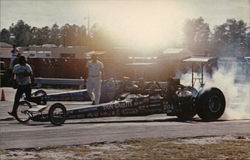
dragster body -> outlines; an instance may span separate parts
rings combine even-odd
[[[164,113],[166,109],[167,105],[166,101],[164,101],[164,98],[160,96],[156,97],[157,96],[145,96],[141,95],[129,94],[125,99],[121,100],[117,100],[106,103],[95,105],[91,105],[78,107],[73,109],[68,109],[66,113],[67,113],[67,119],[91,118],[98,117],[119,116],[132,116],[147,115],[151,114]],[[41,115],[37,115],[32,118],[34,120],[41,121],[39,120],[45,121],[44,120],[41,119]],[[58,104],[60,103],[55,103]],[[47,117],[49,116],[44,116]]]
[[[181,112],[184,108],[182,107],[187,107],[186,105],[190,106],[190,111],[186,112],[194,112],[193,109],[194,109],[193,98],[195,98],[193,94],[197,94],[197,92],[194,93],[186,87],[182,92],[178,91],[176,93],[172,98],[168,97],[163,97],[158,89],[154,90],[150,95],[135,94],[127,93],[122,94],[118,99],[110,102],[96,105],[86,105],[75,108],[66,110],[67,119],[91,118],[97,117],[118,116],[140,116],[154,114],[158,114],[165,113],[169,115],[177,115],[181,116]],[[33,120],[38,121],[43,121],[46,119],[42,119],[41,115],[37,115],[32,118]],[[60,103],[55,103],[54,106],[59,105],[63,105]],[[43,115],[44,118],[49,116]],[[178,106],[173,105],[179,105]]]

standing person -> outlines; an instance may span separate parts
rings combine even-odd
[[[33,73],[32,74],[32,69],[29,64],[28,65],[24,56],[20,56],[19,59],[19,64],[16,64],[13,69],[13,79],[17,81],[17,90],[15,96],[14,104],[13,107],[12,112],[7,112],[11,115],[15,117],[17,113],[17,109],[18,105],[20,99],[24,92],[25,94],[27,99],[30,99],[31,95],[31,77]]]
[[[19,51],[16,47],[16,45],[13,45],[13,49],[11,51],[11,58],[9,68],[11,71],[12,72],[14,66],[19,63],[18,60],[19,62],[19,58],[21,55]]]
[[[11,57],[9,67],[7,70],[6,77],[7,75],[8,79],[11,79],[12,77],[13,67],[17,64],[19,63],[20,52],[19,51],[16,47],[16,45],[13,45],[13,49],[11,51]],[[11,84],[9,83],[7,84],[14,85],[14,82],[12,81],[8,81],[12,83]]]
[[[96,53],[91,56],[91,61],[88,62],[86,68],[87,66],[88,71],[88,75],[87,88],[88,93],[92,101],[92,104],[99,104],[100,100],[101,92],[101,85],[104,74],[103,69],[104,71],[104,66],[102,62],[98,60]]]

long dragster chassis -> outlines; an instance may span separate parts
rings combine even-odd
[[[223,93],[219,89],[215,88],[211,88],[207,90],[203,90],[199,92],[191,87],[186,87],[181,85],[177,85],[178,90],[171,91],[171,89],[163,93],[161,89],[156,89],[148,95],[135,94],[127,93],[122,94],[117,100],[106,103],[95,105],[84,106],[72,109],[67,110],[65,106],[61,103],[55,103],[50,106],[48,105],[38,105],[32,106],[30,102],[26,101],[21,101],[19,104],[16,119],[21,122],[26,122],[31,119],[34,121],[49,121],[55,125],[59,125],[63,124],[66,119],[95,118],[93,117],[120,116],[132,116],[145,115],[166,113],[169,116],[176,116],[182,120],[188,120],[193,118],[197,113],[202,120],[209,121],[216,120],[221,117],[224,112],[225,108],[225,99]],[[48,106],[49,108],[48,113],[43,113]]]
[[[141,95],[129,94],[126,98],[122,100],[118,100],[107,103],[96,105],[92,105],[75,108],[66,110],[66,107],[61,103],[55,103],[52,105],[50,107],[48,114],[42,114],[42,110],[46,109],[38,106],[32,107],[30,103],[26,101],[21,101],[19,107],[24,109],[21,114],[26,112],[27,115],[25,119],[18,118],[18,120],[22,122],[27,122],[30,118],[34,121],[47,121],[49,120],[52,124],[57,125],[63,124],[66,119],[70,119],[93,118],[97,117],[118,116],[128,116],[147,115],[161,113],[166,113],[167,109],[169,112],[171,107],[170,107],[166,100],[162,97],[158,96],[145,96]]]
[[[214,58],[207,57],[203,58],[199,57],[200,58],[191,58],[184,60],[187,62],[201,62],[202,71],[201,78],[195,78],[192,71],[192,86],[182,86],[179,79],[171,78],[167,81],[167,85],[163,87],[158,83],[153,83],[149,85],[142,85],[139,87],[135,85],[127,83],[123,83],[118,92],[113,97],[114,100],[104,103],[96,105],[84,105],[80,107],[72,109],[67,109],[63,104],[57,102],[51,105],[47,105],[47,101],[57,100],[58,101],[65,99],[61,97],[72,97],[65,100],[74,100],[71,98],[79,97],[79,95],[86,95],[86,91],[73,92],[53,95],[51,96],[47,95],[45,91],[39,90],[34,93],[33,96],[37,100],[35,106],[31,99],[28,100],[20,101],[18,106],[16,119],[23,123],[29,121],[30,119],[34,121],[49,121],[55,125],[60,125],[64,123],[66,119],[94,118],[95,117],[120,116],[134,116],[143,115],[160,114],[164,113],[170,116],[176,116],[182,120],[188,120],[193,118],[197,114],[203,121],[211,121],[219,119],[223,115],[226,105],[225,98],[221,90],[214,87],[205,89],[203,81],[203,69],[204,63],[207,63]],[[194,87],[194,82],[198,79],[200,83],[200,88],[198,91]],[[48,112],[45,110],[48,108]]]

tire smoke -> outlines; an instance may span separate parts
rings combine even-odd
[[[250,85],[249,78],[246,72],[244,72],[248,70],[247,69],[236,63],[228,65],[223,64],[219,64],[217,69],[214,69],[212,76],[206,73],[204,75],[204,80],[205,84],[204,89],[208,88],[215,87],[221,90],[223,93],[226,99],[226,107],[225,112],[221,118],[222,119],[228,120],[243,119],[250,119]],[[181,80],[181,84],[187,85],[191,85],[191,71],[187,72],[189,73],[183,74],[178,74]],[[198,81],[196,79],[195,87],[198,91],[200,89],[200,85]],[[200,77],[200,75],[196,73],[195,77]]]

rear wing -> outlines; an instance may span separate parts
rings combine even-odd
[[[210,62],[218,59],[215,57],[207,57],[198,56],[194,57],[190,57],[183,60],[183,62],[199,63],[204,63],[202,64],[206,63],[210,63]]]
[[[195,57],[190,57],[183,59],[183,62],[191,63],[192,65],[192,87],[194,87],[195,81],[198,80],[199,80],[201,87],[205,86],[204,85],[204,65],[217,60],[217,57],[213,57],[197,56],[193,56]],[[194,77],[194,64],[201,64],[201,77]]]

